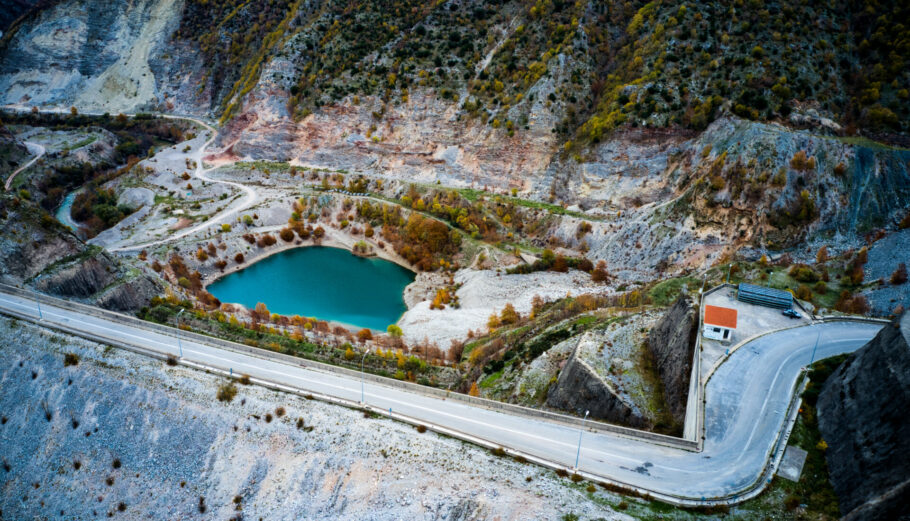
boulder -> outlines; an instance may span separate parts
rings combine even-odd
[[[115,311],[135,311],[148,304],[151,298],[161,292],[159,283],[151,277],[146,276],[142,276],[111,288],[96,299],[96,304],[104,308]]]
[[[561,372],[555,385],[549,390],[546,403],[550,407],[570,411],[583,416],[587,410],[592,418],[639,428],[647,428],[649,422],[618,396],[607,381],[600,377],[590,366],[577,356],[578,352],[577,347]]]
[[[886,326],[865,346],[849,357],[828,379],[821,391],[817,404],[819,429],[828,446],[826,454],[832,485],[839,498],[841,512],[846,520],[900,519],[910,501],[910,431],[907,414],[910,409],[910,313],[905,313],[903,317]]]

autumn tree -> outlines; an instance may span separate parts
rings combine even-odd
[[[591,272],[591,278],[593,282],[606,282],[608,278],[608,275],[606,263],[604,260],[599,260],[595,268]]]
[[[268,321],[271,315],[271,314],[266,305],[262,302],[258,302],[255,307],[253,314],[261,321]]]
[[[498,314],[494,313],[489,316],[487,324],[488,327],[491,331],[494,330],[500,326],[500,319]]]
[[[500,320],[502,324],[513,324],[518,322],[520,317],[511,303],[506,303],[500,315]]]
[[[364,328],[357,332],[357,337],[361,344],[365,343],[365,342],[373,339],[373,336],[371,330],[367,328]]]
[[[822,245],[817,252],[816,257],[816,262],[820,264],[826,262],[828,259],[828,250],[826,245]]]
[[[473,381],[468,394],[471,396],[476,397],[480,396],[479,395],[479,390],[476,381],[474,383]]]

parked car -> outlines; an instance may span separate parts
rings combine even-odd
[[[797,319],[802,318],[801,314],[795,310],[791,308],[782,312],[782,314],[788,317],[793,319]]]

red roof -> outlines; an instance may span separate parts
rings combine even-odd
[[[737,310],[733,309],[709,305],[705,305],[704,323],[731,329],[735,329],[737,324]]]

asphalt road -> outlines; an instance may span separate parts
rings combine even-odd
[[[31,154],[36,156],[24,165],[18,168],[6,179],[4,187],[6,191],[9,191],[15,176],[35,163],[42,157],[43,157],[46,151],[45,147],[37,143],[28,142],[24,143]]]
[[[858,349],[876,334],[882,325],[833,321],[769,334],[741,347],[717,370],[706,386],[706,437],[703,452],[692,452],[607,433],[584,432],[579,469],[588,473],[651,491],[656,496],[666,495],[684,499],[723,497],[743,493],[761,477],[778,432],[782,429],[791,394],[801,370],[811,358],[817,335],[821,334],[815,360]],[[580,430],[538,419],[521,417],[368,382],[365,386],[365,399],[369,405],[464,433],[573,468]],[[356,402],[360,400],[361,383],[358,379],[247,355],[184,339],[183,355],[186,360],[224,368],[295,387]],[[164,353],[178,354],[176,337],[45,304],[41,305],[45,321]],[[36,301],[0,292],[0,308],[37,317]]]

